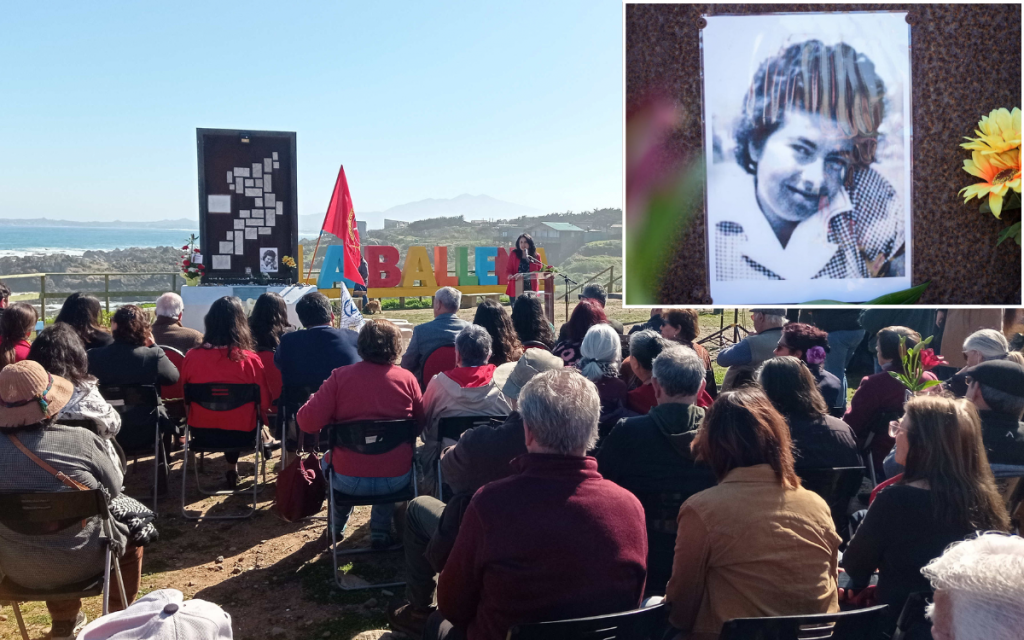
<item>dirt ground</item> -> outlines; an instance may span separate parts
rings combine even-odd
[[[278,453],[267,467],[267,483],[259,497],[257,514],[248,520],[194,522],[183,519],[181,512],[182,452],[173,453],[168,494],[160,498],[157,525],[161,538],[145,549],[141,595],[162,588],[180,589],[186,598],[199,598],[219,604],[231,615],[236,639],[370,639],[389,636],[385,611],[390,599],[402,596],[403,587],[346,591],[335,586],[323,518],[287,524],[273,510],[274,484],[280,459]],[[358,583],[358,577],[373,582],[401,581],[402,551],[351,556],[341,561],[347,580]],[[200,501],[190,460],[188,508],[216,513],[239,512],[247,507],[243,497],[209,497]],[[356,507],[340,548],[369,545],[369,507]],[[143,495],[150,490],[152,458],[142,458],[130,465],[125,484],[130,495]],[[43,603],[23,603],[22,610],[32,640],[48,638],[50,620]],[[208,489],[223,483],[225,464],[218,453],[206,458],[201,479]],[[619,301],[609,300],[608,315],[628,325],[648,319],[647,309],[623,310]],[[10,606],[0,609],[0,640],[16,640],[20,635]],[[433,316],[427,311],[386,311],[383,317],[404,318],[417,325]],[[720,316],[702,316],[702,336],[720,329]],[[101,598],[86,599],[84,609],[91,621],[100,614]],[[240,460],[240,476],[252,478],[253,456]],[[466,309],[458,315],[472,321],[473,309]],[[564,307],[559,307],[556,325],[563,321]],[[734,318],[731,309],[725,315],[726,325]],[[750,328],[749,313],[739,318]],[[319,516],[326,517],[326,506]]]

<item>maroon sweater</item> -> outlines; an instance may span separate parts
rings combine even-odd
[[[466,630],[468,640],[504,640],[511,625],[606,614],[636,609],[640,603],[646,579],[647,543],[643,508],[632,494],[598,474],[596,459],[542,454],[525,454],[512,462],[518,474],[487,484],[476,492],[466,511],[454,547],[439,578],[437,592],[439,610],[452,624]]]

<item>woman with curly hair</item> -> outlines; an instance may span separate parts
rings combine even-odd
[[[521,343],[526,347],[537,347],[542,345],[549,351],[557,342],[553,329],[544,312],[542,301],[535,295],[524,295],[518,297],[512,307],[511,321]]]
[[[107,346],[88,350],[89,373],[97,378],[100,385],[151,385],[158,386],[174,384],[179,378],[179,371],[167,357],[162,349],[154,344],[147,312],[135,305],[125,305],[117,310],[111,320],[113,343]],[[130,452],[153,448],[153,433],[124,428],[117,435],[117,441],[125,451]],[[126,425],[145,424],[150,418],[147,407],[133,407],[125,410],[121,418]],[[165,431],[172,427],[161,408],[161,420]]]
[[[104,347],[112,343],[113,339],[112,335],[100,325],[100,318],[101,306],[99,300],[82,292],[75,292],[65,300],[55,322],[62,322],[71,326],[83,341],[87,350]]]
[[[561,357],[566,366],[575,366],[581,357],[580,348],[587,331],[593,326],[608,322],[604,312],[598,302],[583,298],[577,305],[570,316],[569,321],[561,328],[561,338],[552,350],[552,353]]]
[[[877,494],[843,556],[843,567],[852,580],[854,589],[867,587],[872,575],[878,570],[878,580],[875,597],[879,603],[888,605],[888,632],[892,629],[910,593],[932,589],[920,570],[953,543],[963,540],[979,531],[1009,531],[1010,522],[1004,503],[996,487],[982,441],[980,418],[974,405],[965,400],[928,395],[915,397],[906,403],[904,418],[889,425],[890,435],[896,439],[896,461],[905,466],[905,472]]]
[[[842,382],[834,375],[823,368],[823,364],[829,351],[828,338],[827,333],[811,325],[800,323],[790,323],[785,325],[778,343],[774,351],[774,356],[793,356],[804,362],[815,379],[818,389],[829,408],[829,413],[836,417],[841,417],[845,414],[846,402],[841,396],[843,388]]]
[[[510,317],[501,304],[493,300],[486,300],[477,307],[473,323],[486,329],[492,338],[492,353],[488,364],[500,365],[510,362],[517,362],[523,353],[523,346],[512,324]]]

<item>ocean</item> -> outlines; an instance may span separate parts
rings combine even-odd
[[[41,255],[57,253],[80,255],[89,250],[104,250],[166,246],[179,247],[186,245],[190,234],[199,232],[195,229],[160,229],[141,227],[15,226],[0,225],[0,257],[13,256]],[[300,233],[300,239],[311,236],[307,233]]]

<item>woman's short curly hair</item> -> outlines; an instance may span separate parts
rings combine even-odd
[[[130,344],[136,346],[141,346],[145,344],[150,331],[150,324],[148,316],[144,310],[135,305],[125,305],[118,309],[112,318],[112,323],[115,327],[112,332],[115,341]]]
[[[885,85],[876,73],[873,61],[846,44],[826,45],[817,40],[808,40],[788,47],[779,54],[765,60],[755,74],[744,102],[743,113],[735,131],[735,156],[739,165],[753,175],[756,171],[756,163],[750,155],[750,146],[760,150],[769,136],[783,124],[787,112],[796,109],[807,113],[820,115],[824,121],[834,122],[839,132],[854,141],[851,163],[858,167],[866,167],[874,162],[879,136],[878,131],[884,117]]]
[[[818,346],[822,347],[826,352],[830,351],[828,343],[828,334],[824,331],[811,325],[802,323],[788,323],[783,328],[782,334],[786,344],[790,349],[799,350],[805,353],[813,347]]]
[[[362,359],[372,363],[389,365],[396,363],[403,349],[403,343],[401,331],[390,321],[382,319],[366,320],[366,322],[359,332],[357,340],[357,351]]]

